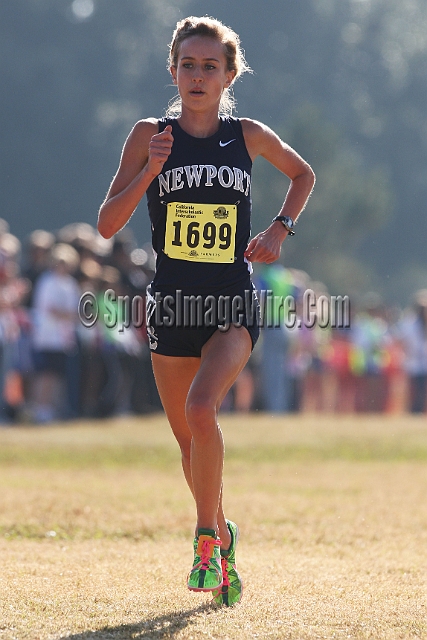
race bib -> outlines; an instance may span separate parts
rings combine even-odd
[[[166,231],[164,252],[171,258],[197,262],[222,263],[233,263],[235,256],[235,240],[237,217],[237,205],[192,204],[175,202],[167,205]]]

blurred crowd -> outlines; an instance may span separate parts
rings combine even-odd
[[[344,310],[334,328],[333,313],[329,314],[329,325],[319,321],[324,315],[322,300],[331,300],[325,286],[319,282],[311,281],[307,274],[277,265],[262,268],[258,281],[259,288],[271,290],[284,297],[291,294],[300,304],[300,326],[288,327],[283,323],[277,328],[264,328],[259,356],[260,387],[261,391],[260,403],[265,410],[346,413],[366,412],[405,413],[423,413],[427,411],[427,289],[414,292],[412,304],[406,308],[386,305],[378,293],[370,292],[348,305],[348,323]],[[318,321],[311,328],[306,325],[307,309],[303,308],[304,293],[309,290],[314,294],[311,298],[317,302]]]
[[[57,420],[149,413],[162,410],[152,373],[143,310],[138,322],[128,316],[133,302],[142,298],[154,272],[154,257],[150,244],[139,247],[128,226],[111,240],[104,239],[87,223],[71,224],[54,233],[36,229],[22,244],[9,230],[8,223],[0,218],[0,424],[24,423],[42,424]],[[388,307],[376,293],[368,294],[351,308],[350,327],[313,326],[287,326],[277,309],[270,310],[273,322],[267,323],[251,358],[223,403],[224,411],[313,412],[353,413],[357,412],[426,413],[427,381],[427,289],[414,293],[413,304],[407,308]],[[296,317],[301,316],[304,291],[311,290],[324,299],[328,292],[322,283],[312,281],[306,273],[278,265],[260,267],[254,274],[257,289],[272,291],[278,299],[290,296],[296,300]],[[88,327],[78,316],[79,300],[86,291],[91,293],[87,309],[99,308],[98,320]],[[105,314],[105,293],[108,289],[116,294]],[[106,322],[102,319],[113,314],[116,322]],[[119,296],[129,304],[121,306]]]
[[[154,258],[150,247],[138,248],[131,231],[127,229],[111,241],[105,240],[89,224],[81,223],[68,225],[54,234],[43,230],[35,230],[22,245],[16,237],[9,233],[7,223],[1,220],[0,237],[0,369],[2,396],[0,419],[3,423],[17,422],[46,423],[51,421],[157,411],[161,408],[151,370],[150,356],[144,324],[121,331],[117,325],[107,326],[100,311],[100,321],[89,328],[83,325],[78,314],[79,299],[84,292],[90,291],[102,307],[104,291],[111,289],[119,296],[142,295],[153,276]]]

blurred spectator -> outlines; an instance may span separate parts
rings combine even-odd
[[[105,266],[102,273],[102,287],[98,298],[101,336],[100,352],[103,365],[104,376],[103,385],[99,392],[96,413],[99,416],[127,414],[131,411],[131,390],[132,384],[128,374],[132,358],[139,356],[140,344],[132,325],[124,329],[125,301],[120,302],[119,296],[124,296],[128,293],[121,281],[121,274],[117,268],[110,266]],[[107,307],[104,297],[105,289],[111,289],[114,293],[114,297],[109,302]]]
[[[132,297],[134,295],[144,293],[154,274],[154,266],[150,259],[150,253],[152,256],[152,249],[148,252],[143,249],[139,249],[132,233],[127,228],[115,235],[111,255],[109,259],[109,264],[117,269],[120,274],[120,280],[126,293]]]
[[[0,423],[8,422],[21,412],[24,404],[23,370],[26,366],[23,347],[21,340],[22,331],[29,326],[28,319],[19,307],[28,291],[28,284],[26,280],[19,277],[19,257],[21,246],[19,241],[16,237],[9,233],[7,224],[0,220],[0,389],[1,393],[0,402]]]
[[[79,321],[77,328],[77,333],[80,355],[80,398],[79,403],[80,415],[84,417],[96,417],[103,372],[103,366],[101,354],[102,334],[101,322],[97,321],[92,327],[86,327]],[[101,290],[103,269],[97,260],[92,258],[82,259],[80,266],[80,288],[81,294],[91,292],[97,300]]]
[[[398,329],[398,334],[401,340],[405,355],[404,367],[409,377],[410,387],[410,412],[415,413],[426,412],[427,384],[427,289],[423,289],[416,293],[413,307],[403,318]]]
[[[330,340],[324,352],[324,359],[325,369],[324,376],[325,388],[324,393],[327,410],[334,413],[354,413],[356,406],[356,378],[355,374],[356,356],[356,348],[353,342],[353,335],[350,329],[333,329],[331,333]]]
[[[384,409],[387,413],[404,413],[408,406],[408,377],[405,371],[404,363],[405,359],[405,354],[403,346],[398,334],[398,326],[400,315],[400,310],[396,308],[391,308],[387,310],[387,322],[389,329],[386,343],[384,347],[383,356],[383,372],[386,382],[387,390],[386,403]]]
[[[357,380],[356,410],[366,412],[377,412],[384,411],[386,403],[386,381],[383,373],[386,346],[389,340],[389,331],[385,316],[385,307],[378,293],[371,292],[365,295],[362,305],[362,311],[356,313],[353,325],[353,344],[355,345],[359,360],[359,370],[361,374]]]
[[[302,411],[308,412],[331,411],[330,396],[328,389],[330,384],[325,365],[325,348],[331,341],[331,334],[330,327],[320,327],[318,323],[319,313],[319,297],[329,299],[329,294],[324,284],[320,282],[313,282],[308,285],[313,294],[317,303],[315,308],[316,320],[313,327],[307,328],[303,322],[301,328],[297,331],[300,355],[300,383],[298,408]],[[299,319],[301,317],[301,310],[302,296],[300,296],[297,307]],[[295,331],[291,334],[295,337]]]
[[[76,280],[71,274],[76,271],[79,263],[78,253],[70,245],[59,243],[53,247],[50,260],[50,269],[38,278],[34,291],[33,320],[33,334],[34,360],[36,374],[33,387],[33,415],[36,423],[45,423],[67,415],[67,410],[76,413],[76,406],[70,406],[69,397],[64,397],[64,388],[67,378],[68,361],[77,350],[76,333],[78,318],[77,314],[80,291]]]
[[[260,300],[263,322],[262,326],[261,357],[261,380],[263,396],[263,408],[269,412],[284,412],[289,410],[290,402],[290,382],[287,367],[287,361],[289,346],[289,335],[285,325],[283,300],[294,293],[294,286],[291,272],[279,264],[264,265],[256,282],[260,292]]]
[[[39,276],[46,271],[49,267],[50,252],[55,242],[55,235],[43,230],[36,230],[30,234],[27,242],[23,273],[21,274],[30,281],[30,285],[28,295],[25,301],[26,307],[31,307],[33,302],[32,298],[36,282]]]

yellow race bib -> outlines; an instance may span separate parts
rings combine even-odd
[[[167,205],[166,231],[164,252],[171,258],[197,262],[222,263],[233,263],[235,256],[235,240],[237,217],[237,205],[194,204],[174,202]]]

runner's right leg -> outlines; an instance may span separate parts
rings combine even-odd
[[[152,352],[152,364],[158,390],[166,415],[176,439],[180,447],[182,456],[182,465],[185,478],[194,497],[194,492],[191,474],[190,459],[192,435],[188,426],[185,411],[185,407],[190,387],[200,366],[200,358],[164,356]],[[221,493],[218,514],[218,533],[222,543],[222,548],[228,549],[231,543],[231,538],[223,510]]]

